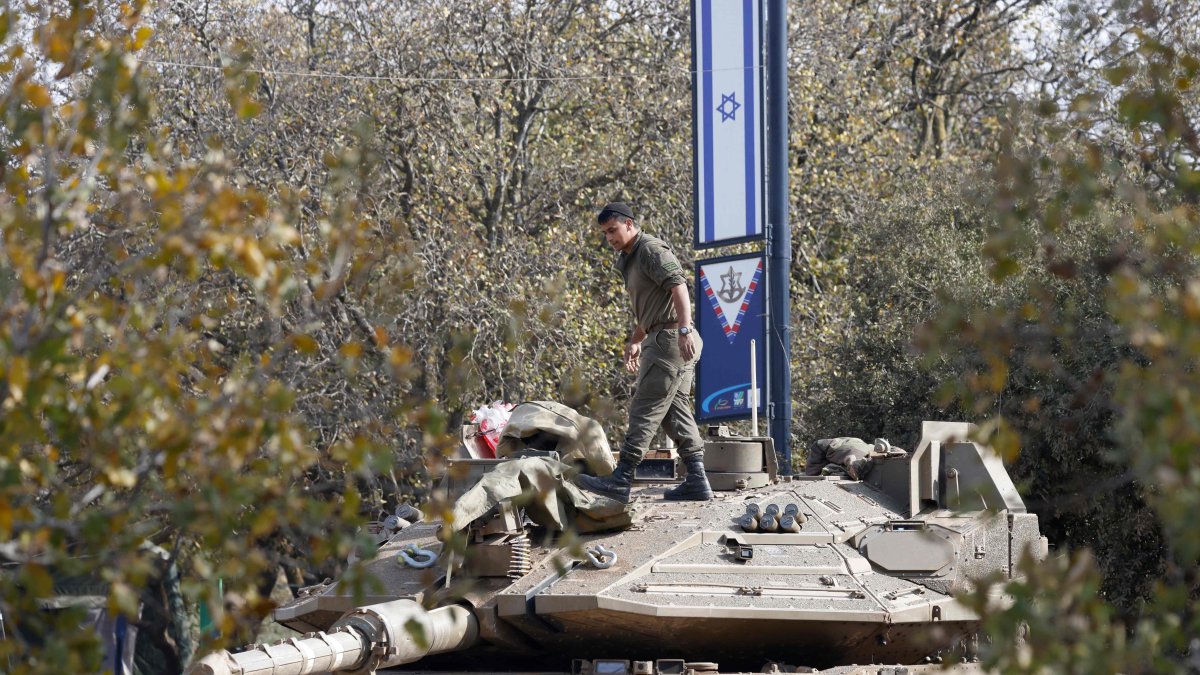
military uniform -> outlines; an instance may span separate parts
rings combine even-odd
[[[869,459],[875,446],[858,438],[850,437],[838,437],[815,441],[810,445],[803,474],[810,476],[823,475],[847,475],[856,480],[862,477],[859,472],[865,475],[864,468],[870,469]]]
[[[676,257],[664,241],[641,232],[630,251],[619,256],[617,266],[623,277],[637,324],[646,332],[634,394],[630,406],[628,431],[620,455],[634,466],[640,463],[660,425],[677,445],[679,456],[685,460],[702,455],[703,443],[692,412],[693,405],[691,391],[695,367],[702,349],[702,342],[696,333],[690,334],[696,352],[690,360],[683,358],[678,343],[677,318],[670,294],[671,287],[687,283],[682,269]]]
[[[633,359],[639,356],[635,389],[630,405],[629,426],[617,465],[610,476],[579,475],[575,481],[585,490],[626,504],[630,502],[635,470],[644,457],[659,426],[676,442],[687,473],[683,481],[663,494],[665,500],[705,501],[714,498],[703,467],[703,443],[692,412],[691,386],[702,347],[701,339],[691,331],[691,317],[679,317],[676,311],[690,311],[685,275],[679,261],[666,243],[634,227],[632,210],[622,202],[611,202],[600,211],[597,220],[610,246],[621,252],[616,263],[628,291],[636,325],[630,339],[641,339],[640,345],[631,344],[625,353],[626,367],[633,369]],[[678,324],[683,324],[690,334],[683,336]]]

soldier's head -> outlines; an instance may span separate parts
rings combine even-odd
[[[611,202],[603,207],[598,214],[597,223],[607,243],[616,250],[628,252],[636,239],[639,229],[635,223],[632,209],[626,204],[622,202]]]

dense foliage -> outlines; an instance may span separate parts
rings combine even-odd
[[[147,671],[178,671],[201,639],[188,619],[203,601],[218,614],[221,640],[245,639],[271,605],[265,597],[281,570],[293,586],[321,578],[352,551],[359,523],[425,490],[425,464],[435,463],[469,410],[488,401],[557,398],[605,421],[618,441],[629,382],[615,365],[630,327],[623,295],[591,218],[598,202],[629,199],[647,228],[691,257],[689,4],[656,0],[535,2],[316,0],[99,3],[55,0],[0,9],[0,297],[0,557],[0,608],[9,632],[75,637],[70,649],[0,639],[0,660],[14,672],[92,671],[98,653],[62,613],[54,630],[36,604],[68,579],[81,579],[126,613],[141,601],[143,634],[158,655]],[[884,436],[911,445],[922,418],[970,419],[1003,454],[1061,556],[1014,591],[1013,610],[989,616],[995,664],[1012,671],[1134,672],[1182,668],[1192,649],[1199,540],[1187,523],[1196,501],[1197,197],[1196,76],[1200,18],[1188,5],[977,0],[818,0],[790,12],[794,447],[828,435]],[[1024,648],[1007,648],[1025,625]]]

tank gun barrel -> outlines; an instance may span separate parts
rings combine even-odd
[[[412,600],[402,599],[354,609],[346,613],[328,632],[320,632],[233,654],[226,651],[214,652],[192,665],[187,671],[189,675],[301,675],[352,670],[364,672],[411,663],[429,655],[464,649],[478,641],[478,623],[471,611],[461,606],[448,606],[428,611]]]

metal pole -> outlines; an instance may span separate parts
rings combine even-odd
[[[758,416],[758,392],[756,350],[756,340],[750,339],[750,390],[748,398],[751,411],[752,427],[752,436],[756,437],[759,435]]]
[[[781,473],[791,474],[790,426],[792,414],[790,364],[790,292],[791,236],[788,203],[788,165],[787,22],[787,0],[768,0],[767,67],[768,212],[769,234],[768,243],[769,333],[768,356],[770,364],[769,380],[768,429],[778,455]]]

